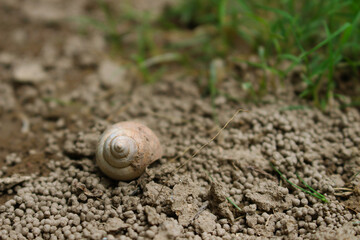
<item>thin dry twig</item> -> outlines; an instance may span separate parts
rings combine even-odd
[[[334,195],[337,196],[343,197],[352,195],[354,190],[355,189],[343,187],[338,187],[340,188],[334,188],[335,192]]]
[[[234,114],[225,124],[216,134],[215,136],[211,138],[208,142],[204,144],[199,148],[197,150],[191,157],[187,159],[174,170],[173,173],[177,172],[180,169],[187,163],[198,155],[202,149],[203,149],[217,138],[224,129],[232,122],[239,112],[243,112],[244,110],[246,113],[246,110],[242,109],[238,109]],[[188,147],[183,153],[172,159],[169,161],[174,161],[183,156],[190,150],[190,147]],[[164,186],[163,184],[156,198],[156,202],[162,192]]]
[[[335,191],[339,190],[340,191],[353,191],[353,189],[351,188],[340,187],[338,188],[334,188]]]
[[[357,210],[353,208],[348,206],[344,206],[345,208],[350,210],[356,213],[359,213],[359,211],[357,211]]]
[[[227,127],[229,123],[233,121],[233,120],[239,112],[243,111],[247,111],[239,108],[235,113],[226,123],[217,133],[214,137],[211,138],[208,142],[204,144],[199,148],[198,149],[192,156],[184,161],[179,167],[174,170],[175,172],[179,170],[181,168],[188,162],[197,156],[201,151],[203,149],[217,138],[223,130]],[[188,151],[189,149],[188,147],[185,151]],[[184,156],[185,152],[183,152],[182,156],[183,154]]]
[[[277,180],[276,177],[275,177],[268,173],[256,167],[257,166],[248,165],[247,168],[249,169],[257,172],[275,181]]]
[[[199,209],[195,215],[192,220],[193,221],[198,218],[201,213],[208,207],[209,203],[207,200]]]
[[[270,215],[267,220],[265,224],[266,227],[268,225],[270,220],[273,215]]]

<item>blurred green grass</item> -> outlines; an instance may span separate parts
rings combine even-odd
[[[122,57],[127,56],[138,68],[146,83],[155,82],[165,71],[150,67],[145,62],[158,56],[166,56],[171,53],[177,56],[174,60],[179,62],[181,66],[196,69],[199,75],[207,80],[207,86],[204,92],[210,96],[212,100],[219,94],[212,61],[219,58],[232,64],[245,64],[253,68],[257,68],[263,70],[263,76],[255,87],[254,83],[242,81],[243,89],[249,91],[249,96],[258,99],[269,91],[269,86],[282,87],[271,82],[274,77],[268,77],[269,74],[281,80],[280,83],[285,84],[285,80],[289,78],[294,69],[301,69],[300,76],[304,86],[303,90],[299,93],[299,97],[307,98],[313,101],[314,105],[323,108],[336,97],[340,96],[337,90],[342,80],[338,73],[345,70],[351,73],[353,84],[359,84],[360,22],[360,0],[332,0],[306,1],[282,0],[276,1],[262,0],[256,1],[234,0],[183,0],[174,5],[170,5],[165,8],[160,16],[151,19],[148,14],[134,14],[135,10],[129,10],[128,14],[114,12],[104,1],[98,0],[99,5],[103,12],[104,18],[100,20],[89,17],[85,17],[81,20],[84,25],[91,26],[101,30],[111,46],[112,51],[118,52]],[[137,41],[131,46],[124,47],[124,37],[135,32]],[[178,34],[177,39],[168,40],[168,35]],[[251,54],[257,54],[257,61],[249,60]],[[125,30],[118,30],[125,22],[129,27]],[[359,102],[356,97],[353,102]],[[134,50],[128,53],[128,49]]]

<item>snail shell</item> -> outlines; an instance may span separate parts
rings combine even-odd
[[[108,128],[100,137],[96,154],[96,162],[100,169],[108,176],[113,179],[127,181],[137,178],[143,173],[148,165],[161,157],[162,153],[162,149],[159,141],[156,135],[147,127],[139,123],[133,122],[120,122]]]

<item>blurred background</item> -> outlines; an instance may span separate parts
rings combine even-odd
[[[80,66],[82,72],[98,68],[103,87],[113,87],[115,82],[120,80],[109,75],[117,75],[130,80],[122,86],[128,90],[137,84],[151,84],[161,80],[163,76],[175,72],[182,72],[184,76],[191,77],[201,89],[202,96],[209,97],[213,100],[220,95],[239,101],[262,102],[264,96],[278,92],[280,88],[291,87],[297,97],[309,100],[310,104],[324,109],[338,99],[343,106],[359,105],[360,2],[356,0],[299,1],[289,0],[274,1],[212,0],[160,0],[153,2],[143,0],[129,1],[87,0],[71,1],[50,0],[32,1],[2,0],[1,8],[0,64],[10,65],[11,61],[26,60],[21,56],[26,54],[29,61],[34,62],[31,58],[35,58],[43,66],[36,66],[39,70],[52,71],[58,67],[70,70],[63,73],[71,78],[73,88],[81,78],[81,72],[72,70],[74,65]],[[229,78],[235,79],[242,90],[240,94],[223,91],[219,86]],[[32,66],[33,74],[39,74],[40,80],[45,74]],[[15,72],[16,77],[28,74],[22,68]],[[105,54],[111,61],[97,61],[104,58]]]

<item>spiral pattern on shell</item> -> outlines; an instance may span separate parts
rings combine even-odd
[[[161,157],[162,153],[160,142],[154,133],[148,128],[140,123],[130,122],[120,122],[107,129],[101,136],[98,145],[96,156],[97,164],[104,173],[110,177],[117,180],[131,180],[140,176],[149,164]]]
[[[129,137],[125,136],[121,136],[121,131],[116,131],[107,137],[105,142],[103,145],[103,151],[104,157],[111,166],[116,167],[125,167],[130,165],[131,161],[137,152],[138,151],[137,146],[135,140]]]

